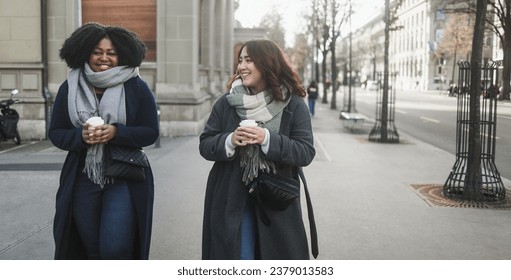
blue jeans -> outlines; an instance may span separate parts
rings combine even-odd
[[[88,179],[87,174],[81,173],[73,192],[72,212],[74,221],[89,259],[134,259],[134,247],[136,235],[136,225],[135,210],[126,181],[122,180],[117,180],[112,184],[106,184],[102,191],[98,185],[93,183]]]
[[[257,231],[255,210],[253,202],[251,199],[248,199],[247,204],[243,212],[242,222],[241,227],[242,227],[241,234],[241,251],[240,260],[252,260],[256,259],[256,231]]]
[[[308,99],[309,103],[309,109],[311,116],[314,116],[315,112],[315,105],[316,99],[309,99],[311,98]]]

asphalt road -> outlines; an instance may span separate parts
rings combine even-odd
[[[398,132],[405,132],[412,136],[452,154],[456,154],[457,101],[457,97],[450,97],[445,94],[436,91],[432,92],[406,91],[397,91],[395,105],[395,122]],[[503,177],[507,178],[511,178],[511,129],[511,103],[499,102],[497,106],[497,121],[495,161],[497,167]],[[375,119],[376,101],[376,91],[368,91],[357,88],[355,89],[356,107],[359,112],[371,118]]]

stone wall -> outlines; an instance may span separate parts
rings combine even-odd
[[[232,71],[233,25],[233,0],[156,0],[156,62],[143,62],[141,69],[141,75],[153,91],[160,109],[160,119],[162,136],[196,135],[201,131],[210,112],[212,104],[223,91],[223,87]],[[21,92],[18,96],[22,103],[15,105],[21,116],[19,126],[22,140],[46,138],[47,114],[50,108],[45,106],[43,94],[45,84],[54,99],[59,87],[66,78],[68,70],[65,64],[59,57],[59,51],[65,39],[82,24],[82,15],[81,0],[58,1],[40,0],[26,0],[22,1],[0,0],[0,99],[8,98],[10,91],[17,87]],[[42,29],[42,21],[47,26],[46,33]]]

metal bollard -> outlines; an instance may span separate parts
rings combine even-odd
[[[43,90],[43,95],[45,107],[45,139],[49,138],[48,137],[50,121],[51,121],[52,103],[53,98],[51,93],[47,87],[44,87]]]
[[[159,133],[158,137],[155,142],[154,148],[160,148],[161,146],[160,141],[161,133]],[[158,123],[158,127],[160,131],[160,108],[158,104],[157,106],[157,111]]]

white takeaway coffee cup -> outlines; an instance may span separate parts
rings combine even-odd
[[[103,119],[100,117],[97,116],[89,118],[86,122],[87,123],[92,127],[97,127],[95,126],[103,125],[105,123]]]
[[[239,125],[243,127],[250,127],[257,126],[257,122],[254,120],[242,120]]]

